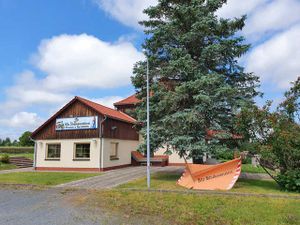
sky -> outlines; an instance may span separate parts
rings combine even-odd
[[[7,138],[16,139],[26,130],[33,131],[54,113],[75,96],[81,96],[111,107],[113,103],[134,93],[130,80],[134,63],[144,58],[140,47],[144,38],[143,29],[137,22],[147,18],[142,12],[145,7],[157,4],[157,0],[0,0],[0,106],[0,138]],[[246,42],[252,44],[250,51],[240,59],[241,64],[245,67],[247,72],[253,72],[261,78],[261,90],[264,94],[263,99],[256,99],[258,104],[262,105],[267,100],[273,100],[275,104],[281,102],[283,94],[300,74],[300,0],[228,0],[227,4],[222,7],[217,13],[218,17],[232,18],[247,14],[246,25],[240,34],[246,36]]]

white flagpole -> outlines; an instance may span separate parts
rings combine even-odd
[[[146,54],[147,64],[147,187],[150,188],[150,115],[149,110],[150,112],[149,105],[149,61],[147,56]]]

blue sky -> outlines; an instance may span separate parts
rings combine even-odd
[[[130,83],[133,63],[143,58],[140,47],[144,37],[142,29],[136,22],[146,17],[142,13],[142,9],[150,5],[156,4],[156,0],[24,0],[0,0],[0,101],[2,108],[0,115],[0,138],[10,137],[17,138],[24,130],[33,130],[58,109],[75,95],[83,96],[109,106],[114,102],[133,93],[133,88]],[[281,100],[283,92],[289,87],[289,83],[297,78],[300,73],[300,0],[251,0],[247,1],[229,0],[227,5],[217,12],[219,16],[231,18],[245,14],[249,14],[245,29],[241,32],[252,45],[251,51],[241,59],[241,63],[245,66],[247,71],[252,71],[261,77],[262,83],[261,89],[265,94],[265,98],[256,100],[261,105],[265,99],[272,99],[276,103]]]

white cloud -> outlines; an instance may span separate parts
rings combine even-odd
[[[64,35],[56,36],[50,39],[43,40],[38,48],[38,52],[33,55],[31,60],[36,71],[25,70],[21,73],[16,75],[16,79],[14,84],[6,89],[6,100],[0,103],[5,110],[0,112],[0,137],[9,131],[4,126],[16,127],[15,137],[18,136],[22,129],[26,130],[30,129],[38,118],[36,114],[24,113],[29,109],[40,109],[44,114],[53,113],[53,110],[64,104],[73,97],[73,96],[79,89],[81,93],[88,89],[106,89],[126,86],[131,83],[130,79],[134,63],[144,58],[142,53],[138,51],[128,39],[122,38],[115,43],[105,42],[93,36],[85,34],[79,35]],[[97,101],[111,107],[113,102],[121,99],[121,97],[115,96],[99,98]]]
[[[14,86],[10,87],[5,91],[8,97],[8,101],[4,103],[6,105],[6,109],[10,109],[19,108],[27,105],[37,104],[41,104],[45,105],[50,104],[56,104],[65,101],[70,96],[65,93],[56,92],[52,92],[46,89],[42,84],[42,80],[37,79],[32,71],[25,71],[17,75],[16,82]]]
[[[102,9],[106,12],[111,16],[123,24],[127,26],[134,27],[134,28],[141,29],[140,25],[137,23],[140,21],[147,19],[147,16],[142,11],[152,5],[156,5],[157,4],[157,0],[94,0],[99,6]]]
[[[243,33],[247,36],[255,35],[256,36],[262,37],[262,34],[268,32],[274,32],[279,31],[283,29],[286,29],[298,22],[300,22],[300,1],[296,0],[274,0],[260,8],[255,11],[253,15],[248,18],[246,26]]]
[[[296,25],[288,30],[279,34],[278,34],[271,39],[258,46],[251,51],[249,55],[246,59],[246,67],[248,71],[253,71],[261,76],[263,82],[271,82],[275,84],[280,88],[287,88],[290,82],[296,80],[297,77],[300,76],[300,41],[300,25]]]
[[[125,98],[126,97],[117,96],[105,96],[107,97],[100,98],[96,98],[90,99],[93,101],[105,106],[112,108],[114,108],[114,107],[113,103],[117,102]],[[125,96],[127,97],[129,96]]]
[[[268,1],[268,0],[244,0],[228,0],[226,4],[220,9],[218,10],[217,15],[224,18],[230,18],[239,17],[246,14],[251,14],[255,9]]]
[[[40,70],[47,74],[47,76],[42,82],[43,86],[52,90],[67,90],[77,88],[111,88],[123,86],[130,84],[130,77],[132,74],[132,70],[134,63],[142,59],[144,55],[136,49],[131,42],[123,41],[112,43],[105,42],[93,36],[85,34],[79,35],[61,35],[48,40],[44,40],[40,46],[38,54],[34,56],[34,62]]]
[[[19,112],[10,117],[0,119],[0,125],[5,126],[16,128],[27,128],[29,129],[35,127],[39,123],[42,121],[38,116],[36,113],[24,112]]]
[[[39,48],[38,53],[34,54],[32,61],[35,66],[43,72],[46,76],[42,78],[38,78],[32,71],[25,71],[17,76],[15,84],[7,89],[6,93],[8,97],[6,102],[3,103],[7,109],[17,109],[25,106],[38,105],[60,105],[72,97],[72,92],[79,89],[96,88],[105,89],[126,86],[130,84],[130,77],[132,74],[132,70],[134,63],[143,58],[143,54],[136,49],[130,42],[123,40],[113,43],[104,42],[93,36],[82,34],[80,35],[62,35],[54,37],[48,40],[43,40]]]

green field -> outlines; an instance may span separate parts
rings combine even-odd
[[[239,179],[233,188],[229,192],[249,193],[268,194],[280,194],[295,195],[299,194],[282,191],[280,189],[276,182],[272,180],[253,180]],[[186,189],[176,184],[176,182],[179,178],[181,174],[167,173],[156,173],[151,176],[151,189],[170,190],[186,190]],[[146,178],[141,178],[122,185],[118,186],[118,188],[139,188],[143,189],[147,188],[146,185]]]
[[[112,190],[110,191],[101,191],[89,193],[87,196],[77,196],[79,204],[90,207],[94,210],[98,208],[100,210],[106,209],[111,213],[126,215],[127,218],[150,218],[146,224],[166,225],[169,224],[175,225],[214,224],[242,224],[240,225],[249,224],[270,224],[274,225],[279,224],[299,224],[300,218],[300,200],[246,196],[245,197],[237,196],[229,196],[202,194],[201,195],[195,194],[149,192],[131,191]]]
[[[261,166],[255,167],[250,164],[242,164],[242,172],[251,173],[266,173],[264,169],[261,167],[259,167]]]
[[[15,165],[3,163],[0,162],[0,170],[4,170],[15,169],[17,168]]]
[[[10,157],[23,157],[28,158],[33,160],[34,154],[32,153],[0,153],[0,157],[3,155],[8,155]]]
[[[82,173],[60,172],[17,172],[19,173],[14,173],[0,174],[0,184],[22,184],[43,185],[56,185],[60,184],[90,177],[100,175],[99,173]]]
[[[78,203],[93,208],[106,209],[114,213],[134,218],[148,218],[147,224],[165,225],[170,224],[174,225],[178,224],[182,225],[219,224],[267,224],[299,224],[300,218],[300,199],[293,199],[291,198],[300,195],[295,193],[289,193],[281,191],[275,182],[262,180],[239,180],[231,191],[232,195],[226,195],[225,190],[223,195],[221,191],[216,194],[212,192],[200,193],[192,191],[186,192],[184,188],[175,184],[180,175],[172,173],[158,173],[151,176],[151,192],[146,192],[146,178],[139,179],[119,186],[113,190],[107,191],[90,192],[85,196],[78,196]],[[263,197],[256,194],[271,194],[283,196],[288,196],[285,198]],[[249,195],[243,196],[239,196],[240,193],[249,193]],[[135,190],[130,190],[127,188],[135,188]],[[165,190],[163,193],[158,190]],[[175,190],[178,192],[171,192]]]

